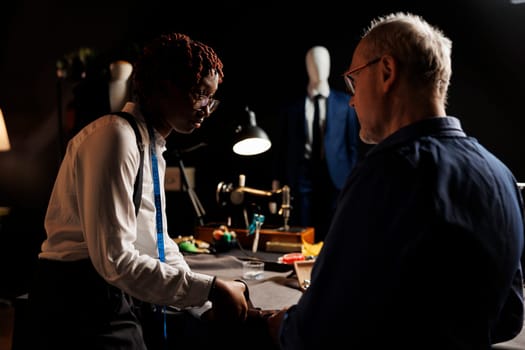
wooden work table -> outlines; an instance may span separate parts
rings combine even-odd
[[[288,231],[278,228],[274,229],[270,228],[262,228],[260,231],[260,236],[258,245],[258,249],[264,251],[287,252],[300,251],[303,240],[312,244],[315,242],[315,233],[313,227],[291,227]],[[208,242],[213,242],[213,231],[221,225],[215,224],[195,227],[195,238]],[[230,228],[230,231],[235,231],[238,242],[245,248],[251,249],[254,239],[254,234],[249,235],[247,229],[235,228]]]

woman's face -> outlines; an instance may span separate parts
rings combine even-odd
[[[210,116],[216,108],[219,102],[213,98],[218,88],[219,82],[219,74],[213,70],[210,74],[202,78],[198,85],[194,86],[190,92],[185,92],[173,85],[169,84],[167,93],[161,108],[164,116],[164,123],[167,129],[174,130],[180,133],[188,134],[199,128],[206,118]]]

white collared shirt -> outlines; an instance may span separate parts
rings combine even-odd
[[[166,148],[165,139],[155,131],[155,150],[157,155],[161,193],[163,228],[166,263],[160,262],[158,258],[156,222],[149,139],[143,116],[135,103],[127,103],[122,110],[134,115],[137,120],[144,144],[144,161],[142,198],[139,212],[136,218],[133,200],[133,188],[139,165],[140,156],[134,132],[128,121],[114,114],[99,118],[82,129],[69,143],[52,192],[45,219],[47,238],[43,243],[39,258],[66,261],[72,261],[89,258],[100,275],[107,281],[129,294],[142,300],[158,304],[172,305],[180,308],[203,305],[207,299],[213,277],[191,271],[177,245],[168,235],[165,208],[164,178],[166,163],[162,155]]]

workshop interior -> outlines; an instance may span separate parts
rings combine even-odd
[[[185,252],[205,255],[240,248],[250,253],[272,252],[289,263],[314,257],[322,246],[312,228],[293,225],[295,200],[287,183],[272,189],[272,166],[279,126],[278,112],[283,105],[304,94],[307,78],[304,62],[305,52],[314,45],[326,46],[331,54],[330,86],[340,90],[346,89],[341,75],[348,67],[363,26],[373,17],[397,10],[419,13],[443,29],[453,40],[453,70],[448,107],[449,114],[460,117],[462,125],[508,165],[523,188],[525,179],[525,152],[523,99],[525,92],[525,26],[525,5],[516,0],[469,0],[446,3],[384,0],[357,4],[330,2],[320,9],[306,10],[303,3],[294,11],[271,1],[246,4],[217,3],[212,6],[188,5],[176,11],[165,11],[164,2],[116,1],[110,4],[100,1],[79,8],[59,1],[43,2],[30,0],[22,3],[2,3],[4,17],[0,28],[0,171],[0,300],[10,302],[27,292],[40,245],[45,236],[43,221],[54,180],[68,140],[78,128],[83,112],[87,119],[103,111],[97,90],[111,59],[133,60],[140,43],[160,32],[169,31],[185,32],[215,48],[224,61],[225,78],[216,96],[222,101],[217,111],[195,133],[171,135],[167,141],[166,201],[169,232]],[[76,95],[82,95],[82,109],[72,118],[72,103]],[[370,145],[359,144],[359,158],[365,155]]]

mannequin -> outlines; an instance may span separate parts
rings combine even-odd
[[[124,60],[117,60],[109,64],[110,77],[109,86],[109,102],[111,111],[119,111],[130,98],[130,79],[133,68],[132,64]]]
[[[131,76],[133,68],[132,64],[124,60],[116,60],[109,64],[108,71],[104,71],[104,74],[93,74],[84,78],[75,86],[74,91],[73,109],[74,113],[74,125],[72,135],[76,134],[80,130],[86,125],[100,116],[113,111],[119,111],[131,97]]]
[[[312,98],[319,94],[327,98],[330,93],[330,88],[328,80],[330,73],[330,54],[326,47],[322,46],[314,46],[307,51],[305,59],[307,73],[309,78],[307,88],[308,97]],[[312,118],[307,114],[305,116],[309,135],[312,135]],[[272,189],[275,190],[279,189],[281,184],[279,180],[273,180],[272,185]],[[324,114],[321,110],[321,121],[324,121]],[[313,103],[306,98],[306,103]],[[311,138],[307,139],[311,142]]]
[[[314,227],[316,242],[324,240],[334,211],[336,198],[346,179],[357,160],[357,149],[359,128],[355,111],[349,104],[350,97],[347,93],[331,88],[329,82],[331,64],[329,50],[323,46],[313,46],[306,51],[305,63],[308,80],[304,97],[287,104],[280,113],[281,126],[278,130],[279,134],[276,138],[276,146],[274,150],[274,160],[272,189],[277,189],[284,185],[289,185],[293,200],[290,221],[291,226]],[[319,118],[322,141],[321,163],[314,162],[311,156],[314,113],[314,99],[320,95]]]
[[[309,80],[307,88],[308,94],[311,97],[321,94],[326,97],[329,95],[330,89],[328,80],[330,72],[330,55],[328,50],[322,46],[315,46],[307,51],[306,58],[306,68]]]

